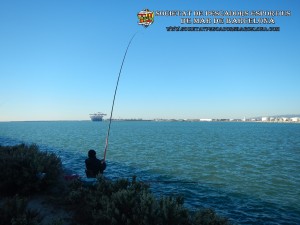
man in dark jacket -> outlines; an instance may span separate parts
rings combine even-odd
[[[106,164],[104,160],[100,160],[96,158],[96,154],[95,150],[89,150],[88,155],[88,157],[85,161],[86,169],[86,174],[88,178],[95,178],[99,173],[102,174],[103,174],[103,172],[106,168]]]

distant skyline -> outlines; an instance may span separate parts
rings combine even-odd
[[[179,0],[150,2],[145,0],[111,1],[105,3],[98,1],[44,0],[46,1],[30,0],[22,2],[8,1],[0,1],[0,121],[71,120],[89,120],[89,114],[101,111],[109,116],[119,69],[128,42],[134,33],[138,32],[128,52],[120,81],[114,109],[114,118],[173,119],[226,118],[232,119],[289,114],[300,114],[300,44],[300,32],[298,28],[300,19],[300,3],[295,1],[273,0],[271,6],[267,0],[255,1],[238,0],[229,4],[227,0],[217,0],[185,1]],[[146,29],[137,25],[137,12],[146,8],[154,10],[291,10],[292,15],[288,17],[276,17],[276,26],[280,26],[281,32],[167,32],[165,27],[180,25],[180,17],[155,17],[154,23]]]

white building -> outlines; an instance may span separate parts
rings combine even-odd
[[[202,121],[207,122],[211,122],[213,120],[211,119],[200,119],[200,121],[201,121],[204,122]]]
[[[292,122],[300,122],[300,118],[298,117],[294,117],[289,120]]]
[[[265,122],[269,121],[269,117],[262,117],[261,121],[264,122]]]

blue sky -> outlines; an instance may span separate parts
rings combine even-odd
[[[300,113],[300,51],[299,42],[300,2],[293,0],[258,0],[158,0],[154,1],[144,0],[111,1],[81,0],[9,1],[1,0],[0,8],[0,121],[37,120],[82,120],[89,119],[88,114],[99,111],[109,114],[120,65],[128,42],[134,33],[138,32],[129,49],[122,73],[116,100],[114,118],[238,118],[271,115]],[[153,11],[160,10],[292,10],[292,17],[276,17],[276,25],[281,27],[281,32],[197,32],[166,32],[165,26],[180,26],[180,17],[155,17],[155,22],[147,29],[137,25],[137,13],[146,7]]]

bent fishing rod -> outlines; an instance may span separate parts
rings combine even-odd
[[[106,138],[106,142],[104,151],[104,155],[103,159],[105,162],[106,156],[106,155],[108,147],[110,131],[112,119],[113,112],[115,100],[117,91],[120,78],[120,77],[124,63],[127,53],[132,41],[137,33],[137,31],[131,38],[128,44],[123,58],[119,72],[117,81],[114,94],[112,106],[110,116],[108,129]]]

